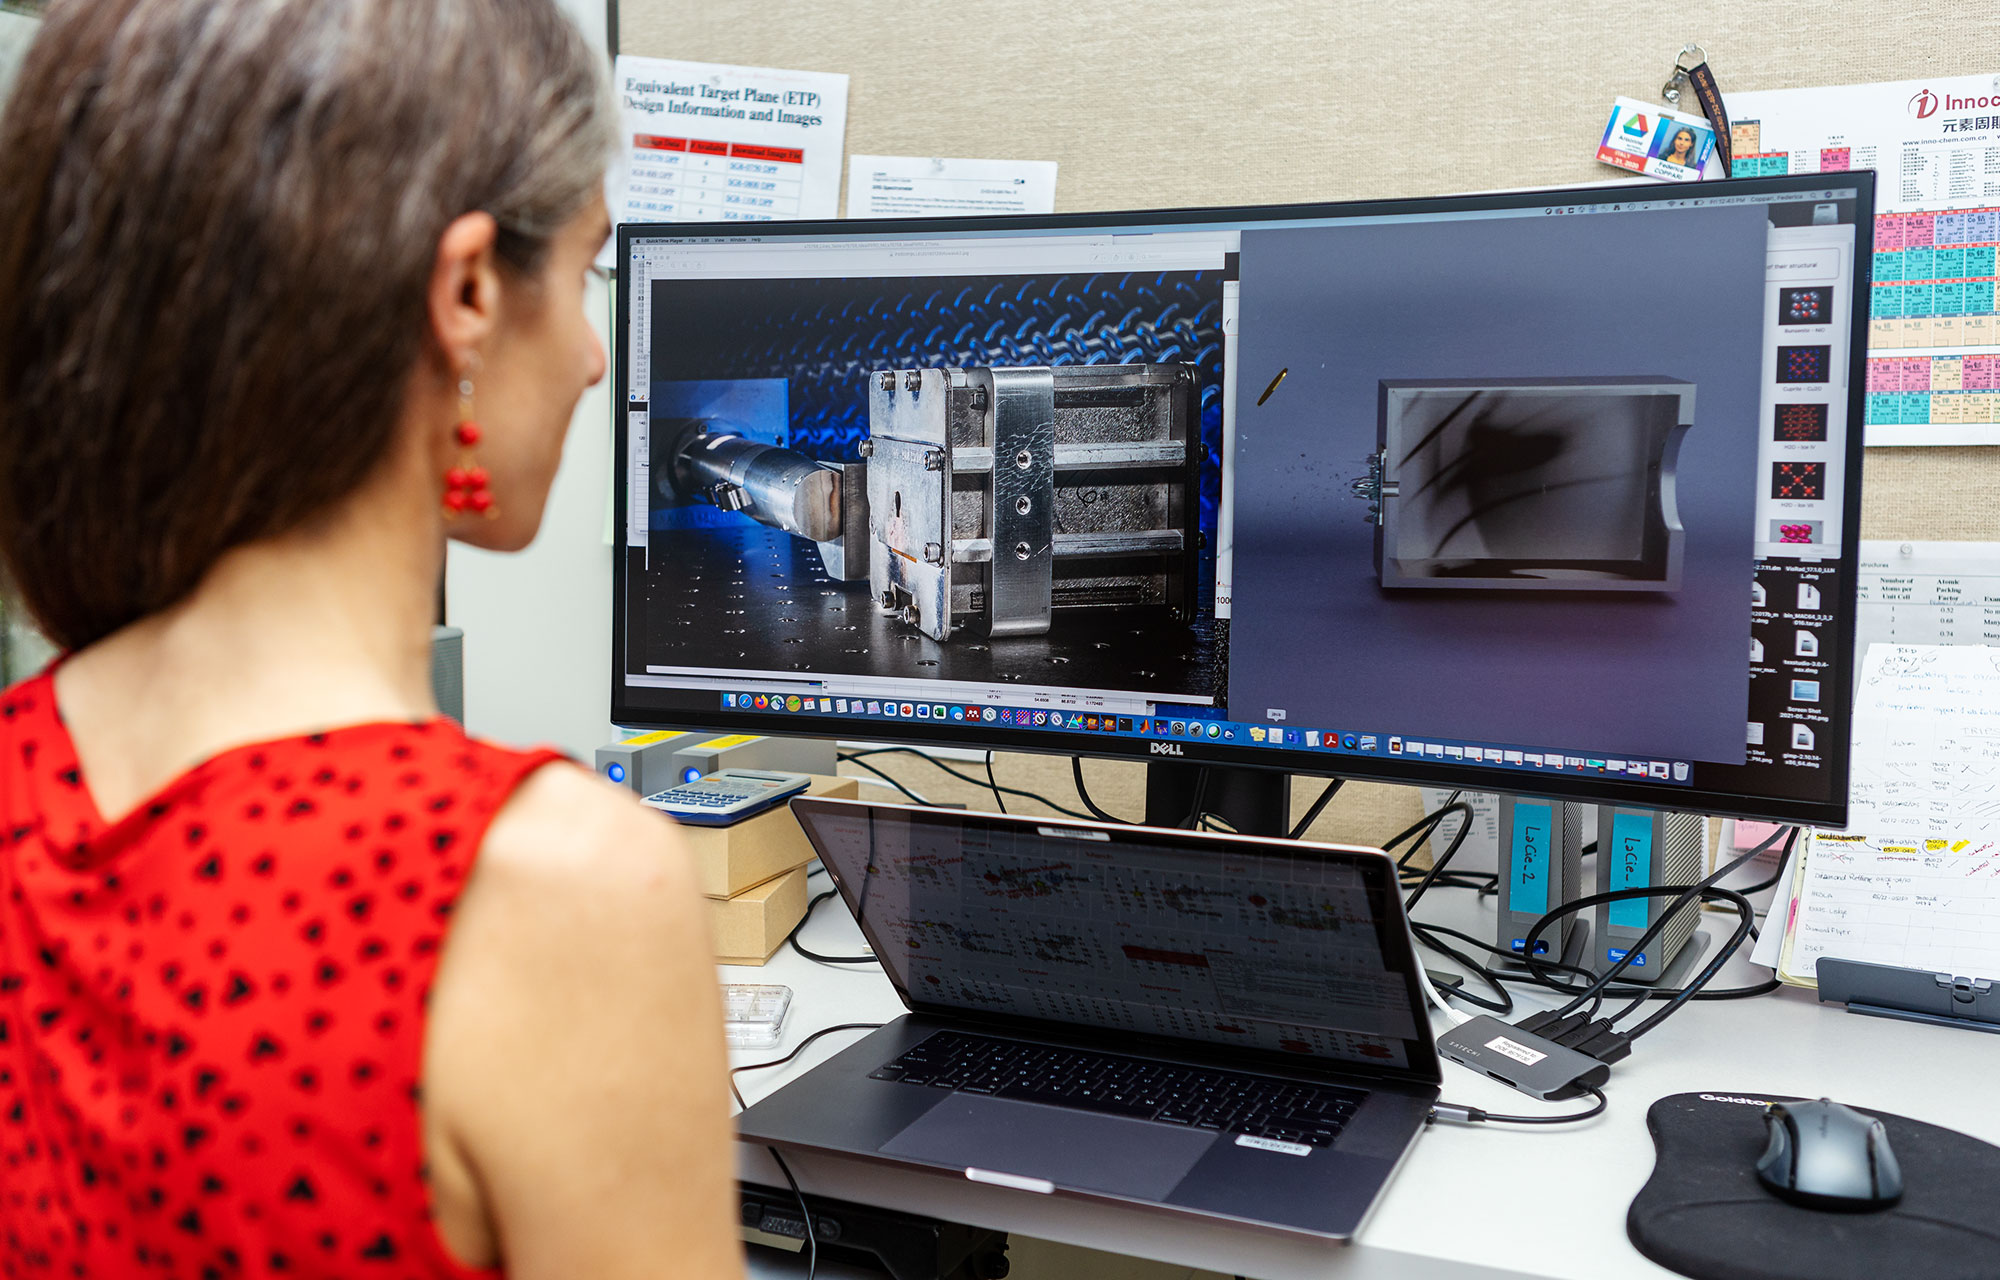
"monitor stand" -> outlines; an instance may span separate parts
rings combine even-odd
[[[1185,822],[1199,786],[1203,811],[1228,824],[1241,834],[1285,838],[1290,834],[1291,776],[1287,773],[1252,768],[1155,760],[1147,762],[1145,823],[1150,826],[1176,827]],[[1205,786],[1200,785],[1203,773],[1207,774]]]

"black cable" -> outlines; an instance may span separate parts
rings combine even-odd
[[[1783,876],[1785,868],[1783,859],[1781,859],[1778,867],[1768,879],[1750,885],[1737,887],[1734,891],[1747,895],[1763,891],[1774,887]]]
[[[1671,990],[1642,989],[1632,993],[1629,1002],[1603,1022],[1606,1030],[1651,1000],[1666,1000],[1665,1006],[1628,1031],[1617,1033],[1618,1042],[1627,1052],[1631,1041],[1655,1028],[1687,1002],[1697,999],[1736,999],[1766,994],[1780,985],[1774,980],[1747,987],[1708,991],[1707,986],[1744,943],[1757,934],[1757,916],[1753,906],[1741,891],[1719,887],[1716,882],[1764,851],[1782,832],[1775,832],[1767,840],[1692,886],[1650,886],[1590,895],[1564,905],[1538,920],[1528,933],[1523,954],[1532,955],[1533,940],[1552,918],[1612,901],[1678,895],[1657,921],[1628,948],[1627,960],[1640,951],[1692,900],[1733,906],[1739,916],[1737,928],[1695,976],[1680,988]],[[1536,1019],[1562,1019],[1589,998],[1592,1010],[1585,1016],[1595,1020],[1605,991],[1625,966],[1621,961],[1580,990],[1556,982],[1545,973],[1535,972],[1536,979],[1546,986],[1573,994],[1569,1004]],[[1798,830],[1792,827],[1786,835],[1785,851],[1788,855]]]
[[[1659,919],[1627,948],[1626,955],[1601,974],[1582,992],[1575,993],[1567,1004],[1554,1011],[1552,1016],[1560,1017],[1574,1011],[1587,997],[1599,994],[1633,963],[1647,945],[1664,930],[1680,909],[1700,896],[1703,891],[1765,851],[1782,835],[1786,835],[1785,853],[1789,852],[1798,827],[1777,829],[1756,847],[1692,885],[1685,886],[1678,897],[1660,912]],[[1590,895],[1561,905],[1539,918],[1527,931],[1520,960],[1527,969],[1539,977],[1539,967],[1546,962],[1534,953],[1534,946],[1543,930],[1560,918],[1609,898],[1605,895]],[[1635,891],[1624,891],[1630,896],[1641,896]]]
[[[1447,926],[1425,923],[1421,927],[1426,931],[1453,938],[1504,959],[1513,960],[1518,958],[1512,952]],[[1596,976],[1592,970],[1565,962],[1544,960],[1541,966],[1552,971],[1567,971],[1587,981]],[[1567,994],[1579,989],[1564,987],[1547,980],[1537,981],[1533,976],[1518,978],[1496,972],[1494,976],[1502,982],[1516,982],[1550,987]],[[1602,1000],[1601,995],[1593,999],[1592,1012],[1593,1018]]]
[[[894,778],[873,766],[853,753],[842,753],[837,756],[838,760],[852,763],[874,775],[917,804],[928,806],[929,802]]]
[[[841,753],[838,759],[855,763],[894,783],[886,774],[863,763],[865,758],[886,754],[911,755],[958,780],[983,789],[988,789],[992,784],[957,770],[945,762],[917,749],[905,747],[884,747]],[[998,790],[1008,795],[1033,800],[1065,816],[1089,820],[1091,815],[1071,809],[1040,793],[1001,785]]]
[[[1754,929],[1755,915],[1747,900],[1734,891],[1708,886],[1644,886],[1588,895],[1565,904],[1551,915],[1567,914],[1619,901],[1679,894],[1684,901],[1687,889],[1698,888],[1705,902],[1713,893],[1717,900],[1739,903],[1740,924],[1695,980],[1684,987],[1664,990],[1643,988],[1633,992],[1628,986],[1612,990],[1602,974],[1581,991],[1554,983],[1543,984],[1579,998],[1548,1015],[1557,1018],[1572,1011],[1584,995],[1633,995],[1632,1001],[1609,1020],[1615,1022],[1649,999],[1667,999],[1675,1006],[1694,995],[1740,947]],[[1672,918],[1666,915],[1631,945],[1631,950],[1640,952]],[[1615,977],[1622,967],[1615,964],[1607,973]]]
[[[1715,975],[1727,959],[1734,954],[1754,929],[1755,919],[1754,910],[1746,897],[1737,891],[1711,889],[1732,899],[1741,914],[1741,923],[1728,944],[1717,949],[1717,953],[1698,975],[1660,1009],[1624,1033],[1629,1042],[1653,1029],[1699,992]]]
[[[1178,825],[1182,829],[1198,829],[1204,812],[1203,807],[1212,771],[1204,766],[1197,770],[1193,797],[1188,814]]]
[[[1326,787],[1307,809],[1304,815],[1293,827],[1288,838],[1295,841],[1302,839],[1313,822],[1342,787],[1344,780],[1337,778],[1330,781]]]
[[[795,1177],[775,1146],[766,1147],[783,1174],[801,1209],[801,1219],[805,1232],[808,1257],[808,1269],[805,1280],[815,1280],[817,1263],[817,1235],[810,1208]]]
[[[1754,908],[1740,892],[1715,886],[1703,892],[1702,904],[1717,902],[1734,907],[1739,917],[1736,928],[1696,978],[1680,988],[1658,993],[1645,988],[1633,993],[1626,1005],[1611,1015],[1608,1021],[1614,1024],[1631,1014],[1651,999],[1664,998],[1671,1002],[1668,1011],[1698,994],[1725,962],[1739,950],[1743,942],[1756,935]],[[1634,891],[1627,891],[1631,897],[1650,896]],[[1648,1025],[1656,1025],[1656,1019],[1648,1019]],[[1672,892],[1671,887],[1660,892]]]
[[[1445,870],[1451,860],[1468,836],[1471,828],[1471,822],[1468,816],[1441,855],[1437,857],[1426,875],[1405,900],[1406,912],[1413,909],[1422,896]]]
[[[1470,973],[1476,975],[1500,998],[1495,1002],[1460,988],[1441,993],[1500,1015],[1511,1013],[1514,1007],[1512,995],[1493,972],[1455,949],[1428,935],[1428,927],[1412,922],[1412,931],[1420,943],[1452,960]]]
[[[1497,877],[1489,874],[1461,872],[1449,872],[1437,879],[1434,887],[1442,889],[1461,889],[1477,891],[1482,897],[1496,890]],[[1421,881],[1422,876],[1414,876],[1400,880],[1401,887],[1411,888]]]
[[[864,956],[835,956],[822,954],[808,949],[799,940],[799,934],[810,920],[815,908],[827,899],[837,896],[837,889],[828,889],[815,896],[810,900],[805,913],[786,939],[793,950],[805,958],[822,964],[837,965],[876,964],[879,958],[871,954]]]
[[[791,1051],[779,1058],[730,1068],[728,1074],[729,1088],[740,1109],[747,1110],[747,1104],[735,1083],[735,1077],[741,1073],[781,1066],[794,1060],[809,1047],[823,1037],[844,1031],[879,1029],[884,1023],[846,1023],[831,1026],[814,1031],[803,1038]]]
[[[1399,869],[1406,867],[1423,843],[1445,818],[1455,812],[1464,815],[1467,825],[1474,816],[1469,805],[1457,801],[1458,792],[1454,792],[1446,804],[1422,817],[1410,827],[1399,833],[1381,846],[1384,852],[1392,852],[1408,840],[1411,848],[1397,861]]]
[[[985,758],[984,763],[989,785],[994,795],[996,806],[1001,814],[1006,815],[1007,811],[1002,789],[998,783],[994,768],[995,752],[988,749],[984,754]]]
[[[1438,889],[1460,889],[1478,892],[1483,896],[1493,888],[1490,881],[1478,878],[1472,878],[1456,873],[1447,873],[1437,878],[1432,887]],[[1406,891],[1414,889],[1425,878],[1421,875],[1399,877],[1399,888]]]
[[[1775,977],[1760,983],[1745,987],[1711,990],[1705,989],[1694,994],[1691,999],[1700,1001],[1704,1000],[1713,1001],[1749,998],[1765,995],[1780,989],[1784,984]]]
[[[1433,1114],[1435,1118],[1460,1118],[1472,1123],[1504,1123],[1534,1125],[1550,1125],[1582,1122],[1601,1114],[1607,1109],[1608,1103],[1604,1093],[1596,1087],[1587,1085],[1583,1087],[1595,1100],[1594,1105],[1586,1110],[1552,1116],[1530,1116],[1495,1114],[1461,1104],[1449,1103],[1441,1101],[1434,1105]],[[1460,1113],[1456,1116],[1438,1116],[1439,1112],[1447,1110]]]
[[[1747,987],[1715,989],[1703,989],[1694,993],[1690,999],[1715,1001],[1760,996],[1780,988],[1783,984],[1775,979]],[[1497,946],[1446,926],[1413,922],[1413,928],[1453,938],[1502,958],[1519,958]],[[1502,983],[1519,983],[1543,987],[1567,995],[1579,994],[1584,988],[1565,985],[1551,980],[1494,973]],[[1650,989],[1626,984],[1611,994],[1643,996],[1649,1000],[1671,999],[1680,993],[1680,989]],[[1593,971],[1582,967],[1545,959],[1538,962],[1543,968],[1553,971],[1565,971],[1587,981],[1596,977]],[[1429,938],[1419,938],[1428,945],[1435,945]],[[1593,1005],[1592,1016],[1597,1012]]]
[[[1451,927],[1430,923],[1423,923],[1421,927],[1430,932],[1453,938],[1505,959],[1516,958],[1512,952]],[[1595,977],[1594,971],[1587,968],[1558,961],[1544,961],[1543,964],[1551,969],[1568,971],[1585,978]],[[1514,978],[1503,976],[1503,981],[1530,982],[1525,978]]]
[[[1081,801],[1092,817],[1099,821],[1119,825],[1135,825],[1106,812],[1095,804],[1089,796],[1084,778],[1080,756],[1072,756],[1073,773],[1076,787]]]
[[[779,1066],[791,1061],[812,1044],[824,1036],[847,1030],[880,1028],[883,1024],[850,1023],[827,1027],[808,1035],[789,1053],[778,1059],[731,1068],[725,1081],[740,1111],[747,1110],[747,1103],[734,1080],[739,1073]],[[807,1280],[812,1280],[816,1273],[817,1257],[817,1238],[810,1208],[795,1177],[777,1148],[766,1146],[799,1203],[806,1239],[808,1262]]]

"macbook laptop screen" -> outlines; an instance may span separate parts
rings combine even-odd
[[[1436,1077],[1435,1061],[1389,859],[1378,854],[1143,829],[1121,830],[1027,819],[809,800],[794,805],[878,957],[912,1006],[1212,1044],[1251,1054]]]

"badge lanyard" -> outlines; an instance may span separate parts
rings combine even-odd
[[[1662,90],[1662,98],[1670,108],[1679,109],[1684,86],[1691,85],[1701,109],[1713,128],[1715,151],[1725,177],[1731,176],[1733,147],[1728,116],[1715,77],[1706,60],[1705,50],[1693,43],[1687,43],[1679,53],[1672,73]],[[1696,60],[1692,67],[1685,64],[1690,57]]]

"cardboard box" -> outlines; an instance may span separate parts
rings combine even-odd
[[[808,868],[803,865],[729,899],[709,899],[710,929],[719,964],[762,965],[780,946],[805,915],[808,899]]]
[[[813,849],[787,805],[781,805],[729,827],[681,826],[680,835],[692,858],[701,892],[713,899],[728,899],[814,860]],[[858,794],[858,783],[852,778],[817,776],[804,795],[850,799]]]

